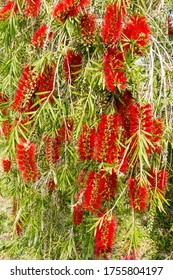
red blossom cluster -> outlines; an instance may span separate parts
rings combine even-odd
[[[26,16],[27,17],[33,17],[33,18],[37,17],[40,9],[41,4],[41,0],[25,0],[25,6],[24,13]]]
[[[1,129],[2,129],[2,135],[6,138],[4,139],[8,139],[10,135],[12,129],[12,125],[10,121],[6,120],[7,121],[3,121]]]
[[[132,47],[134,47],[133,51],[134,51],[140,54],[140,48],[145,46],[149,43],[150,37],[151,32],[147,22],[145,16],[140,16],[137,14],[136,14],[132,16],[129,21],[125,26],[123,30],[122,39],[121,37],[121,42],[123,45],[124,50],[127,50],[131,48]]]
[[[82,58],[81,54],[75,52],[71,50],[68,50],[64,58],[63,67],[64,71],[64,75],[67,82],[70,83],[75,82],[79,75],[79,71],[81,70],[82,66]]]
[[[86,13],[81,17],[81,25],[80,23],[81,29],[81,33],[83,37],[84,42],[87,43],[87,44],[92,42],[95,34],[96,26],[96,18],[94,14],[90,14]]]
[[[46,24],[42,24],[35,32],[33,35],[31,42],[32,45],[38,48],[42,48],[46,39],[47,34],[48,30],[48,28]],[[48,35],[47,39],[50,40],[51,40],[53,36],[53,32],[50,32]]]
[[[130,198],[130,202],[131,206],[134,210],[141,211],[143,211],[147,209],[148,205],[148,189],[147,185],[143,184],[143,185],[140,184],[138,179],[135,179],[130,177],[128,180],[128,186]]]
[[[112,174],[106,173],[107,172],[100,170],[102,171],[97,172],[91,171],[88,175],[86,181],[86,188],[84,193],[84,197],[83,206],[86,209],[94,213],[98,210],[101,209],[102,203],[102,202],[107,201],[113,198],[115,195],[117,181],[117,177],[114,169],[112,169]]]
[[[38,97],[40,98],[42,103],[46,101],[47,98],[49,98],[50,102],[53,102],[54,86],[54,80],[56,67],[55,64],[51,63],[53,64],[47,65],[49,64],[45,65],[44,70],[40,73],[38,74],[37,81],[37,89],[39,93]],[[43,94],[40,93],[44,92],[43,93]]]
[[[120,51],[115,48],[108,48],[105,52],[103,56],[103,69],[105,77],[105,82],[107,90],[111,92],[115,91],[116,88],[122,89],[126,89],[127,85],[126,83],[127,81],[126,75],[124,69],[125,55]]]
[[[153,170],[150,170],[149,174],[148,179],[150,186],[151,189],[157,192],[160,191],[163,196],[165,195],[166,186],[167,184],[168,174],[166,170],[165,169],[163,170],[151,169]]]
[[[100,224],[99,222],[96,228],[95,241],[94,255],[98,258],[103,255],[104,258],[107,259],[107,254],[110,253],[111,253],[115,235],[117,224],[115,216],[111,215],[113,216],[109,219],[105,214],[103,214],[99,216],[100,220]]]
[[[137,103],[133,103],[128,106],[129,117],[129,135],[133,137],[131,142],[132,152],[133,153],[136,149],[138,138],[138,131],[141,131],[145,137],[146,141],[146,151],[148,155],[149,157],[151,153],[152,152],[159,152],[161,147],[160,145],[160,141],[163,133],[163,124],[161,120],[159,119],[154,119],[153,114],[153,112],[151,104],[147,104],[142,106],[141,105]]]
[[[118,139],[118,134],[121,128],[122,123],[121,116],[119,113],[113,115],[109,115],[103,114],[100,119],[97,129],[93,128],[90,129],[85,125],[82,126],[82,130],[80,136],[78,140],[78,152],[80,160],[85,160],[90,159],[111,164],[116,162],[118,168],[121,164],[120,172],[126,172],[128,168],[127,158],[125,155],[125,147],[122,145],[118,145],[117,141]]]
[[[119,90],[126,89],[127,85],[126,83],[127,81],[126,75],[124,67],[125,58],[128,50],[133,51],[133,55],[135,51],[138,55],[143,53],[143,47],[147,45],[149,41],[150,37],[150,29],[146,21],[146,18],[137,14],[132,15],[128,22],[125,22],[126,10],[124,3],[123,2],[119,5],[115,4],[107,4],[106,11],[103,20],[101,34],[103,42],[107,48],[104,53],[103,58],[103,69],[105,77],[105,81],[106,87],[108,91],[113,92],[118,88]],[[119,41],[123,47],[120,50],[117,44]]]
[[[46,157],[47,161],[50,166],[57,163],[60,157],[61,149],[63,143],[66,142],[70,142],[72,137],[72,134],[74,126],[74,122],[73,120],[69,118],[70,119],[63,119],[62,124],[62,125],[58,130],[57,128],[56,135],[53,137],[52,137],[48,135],[46,137]]]
[[[89,211],[94,214],[96,214],[102,211],[103,205],[105,201],[109,201],[114,198],[116,190],[117,184],[117,176],[114,169],[112,169],[111,173],[106,172],[105,170],[101,170],[97,172],[96,171],[92,171],[87,173],[86,174],[84,170],[82,170],[78,177],[79,191],[76,196],[77,202],[74,207],[73,217],[74,223],[74,224],[78,225],[83,222],[83,217],[84,211]]]
[[[3,158],[2,161],[2,165],[3,171],[8,173],[11,169],[12,161],[11,160],[7,158]]]
[[[62,0],[58,2],[58,4],[54,7],[53,12],[53,16],[57,18],[59,21],[63,22],[66,18],[71,17],[73,17],[79,14],[80,10],[84,8],[88,5],[89,5],[90,1],[90,0]]]
[[[83,221],[83,217],[84,211],[83,207],[81,203],[76,203],[74,207],[73,208],[73,221],[75,225],[80,225]]]
[[[27,142],[26,140],[22,139],[21,139],[16,148],[16,158],[19,171],[20,171],[25,182],[29,182],[31,181],[35,182],[38,178],[38,171],[36,161],[36,145],[31,142]]]
[[[120,38],[122,31],[123,27],[123,23],[125,15],[125,10],[123,6],[118,7],[118,5],[114,4],[108,4],[106,8],[106,11],[103,19],[103,23],[101,33],[104,44],[109,45],[116,44],[117,42]]]
[[[12,106],[12,109],[17,111],[22,112],[28,111],[30,110],[32,105],[33,105],[32,98],[37,88],[37,79],[35,73],[33,72],[33,68],[26,64],[24,67],[21,77],[19,80],[17,89],[16,90]]]
[[[4,21],[5,20],[11,16],[9,15],[13,12],[11,11],[16,12],[18,11],[18,8],[14,1],[7,1],[5,5],[1,10],[0,8],[0,20]]]
[[[57,136],[53,137],[47,136],[46,141],[46,158],[49,165],[56,164],[60,157],[61,146],[61,142],[60,137],[56,135]]]

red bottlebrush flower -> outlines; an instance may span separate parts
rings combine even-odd
[[[26,64],[24,67],[21,78],[19,80],[18,87],[17,87],[12,106],[12,109],[21,112],[23,112],[31,110],[32,102],[32,97],[35,92],[37,88],[37,84],[36,75],[33,73],[32,68],[33,67],[30,67]]]
[[[6,140],[7,139],[8,139],[10,135],[12,128],[12,124],[8,121],[3,121],[2,126],[2,133]]]
[[[166,170],[160,170],[158,176],[158,181],[157,185],[160,190],[161,190],[164,195],[165,193],[166,187],[168,178],[168,174]]]
[[[116,190],[117,186],[117,176],[114,169],[112,169],[112,174],[106,173],[106,172],[101,170],[98,174],[98,178],[99,194],[101,198],[102,201],[107,201],[113,198],[115,195]]]
[[[128,108],[129,112],[129,116],[130,126],[129,128],[130,132],[130,136],[132,136],[139,130],[140,118],[139,104],[131,104]]]
[[[105,16],[104,16],[102,28],[101,33],[103,42],[107,45],[116,44],[121,35],[123,26],[123,20],[125,15],[125,11],[123,6],[119,7],[115,4],[109,4],[106,9]]]
[[[3,158],[2,161],[2,167],[5,173],[6,171],[8,173],[10,171],[12,163],[11,160],[7,159],[8,158]]]
[[[34,18],[37,17],[38,14],[40,9],[41,4],[41,0],[25,0],[26,4],[25,8],[24,13],[26,16],[26,17],[30,17],[30,16]]]
[[[23,224],[21,220],[18,220],[16,224],[16,232],[19,237],[22,233],[22,228]]]
[[[93,155],[93,152],[95,148],[96,142],[96,132],[95,128],[91,129],[90,129],[85,125],[82,126],[82,131],[78,140],[78,153],[81,160],[92,159]]]
[[[124,69],[124,57],[123,53],[119,51],[114,48],[108,48],[105,53],[103,57],[103,69],[105,77],[105,82],[107,90],[111,92],[115,91],[116,88],[124,89],[127,87],[126,82],[126,77]]]
[[[47,188],[50,194],[51,193],[52,193],[56,187],[56,185],[53,179],[49,179],[47,183]]]
[[[101,215],[100,218],[104,219],[99,221],[101,222],[97,225],[96,229],[95,240],[95,244],[94,253],[97,258],[100,258],[102,254],[104,257],[105,258],[108,253],[111,253],[112,248],[114,240],[117,224],[115,216],[112,216],[111,219],[109,219],[105,216]]]
[[[82,67],[82,58],[81,54],[73,52],[72,50],[68,50],[64,58],[63,66],[64,70],[64,75],[67,82],[69,83],[73,82],[77,79],[79,75],[78,71],[80,71]]]
[[[75,225],[79,225],[83,222],[83,218],[84,210],[82,204],[79,203],[75,204],[75,205],[73,209],[73,221]]]
[[[72,0],[62,0],[58,2],[58,3],[55,7],[53,11],[53,17],[56,17],[59,21],[63,22],[66,18],[70,16],[72,17],[77,15],[80,11],[80,9],[82,9],[86,7],[89,4],[90,0],[76,0],[78,1]]]
[[[119,147],[118,156],[118,167],[120,172],[124,173],[128,171],[129,164],[128,163],[128,158],[126,154],[125,155],[126,151],[126,148],[122,146]]]
[[[52,137],[48,136],[46,139],[46,158],[49,165],[56,164],[60,157],[61,145],[61,140],[59,136]]]
[[[3,8],[1,9],[0,10],[0,20],[4,21],[5,20],[8,18],[9,18],[10,15],[13,9],[14,12],[16,12],[18,11],[18,9],[17,5],[15,5],[14,1],[7,1],[7,2]]]
[[[59,131],[56,133],[60,136],[61,142],[70,142],[72,138],[72,136],[74,125],[74,121],[71,119],[63,119],[63,122],[61,128],[57,130]]]
[[[148,155],[150,155],[151,151],[153,150],[152,143],[153,120],[153,115],[151,103],[144,106],[140,106],[137,102],[136,104],[130,104],[132,105],[128,106],[129,114],[129,131],[130,136],[134,136],[131,141],[131,154],[133,154],[137,147],[137,142],[138,136],[137,132],[140,131],[140,133],[143,133],[147,141],[146,140],[146,144],[145,148]]]
[[[130,18],[130,20],[125,27],[123,31],[121,42],[122,42],[123,46],[124,49],[127,50],[131,48],[131,43],[133,47],[134,45],[134,50],[138,52],[139,55],[140,53],[140,48],[146,46],[148,43],[150,39],[150,36],[151,32],[147,22],[145,16],[140,16],[136,14]]]
[[[19,171],[22,173],[22,176],[25,182],[34,181],[36,181],[38,177],[38,171],[36,163],[36,145],[35,145],[31,142],[27,142],[26,140],[22,139],[21,139],[19,144],[17,144],[16,153],[16,158],[18,166]]]
[[[49,98],[50,102],[53,102],[53,98],[54,90],[53,92],[54,87],[54,83],[55,71],[56,67],[55,64],[50,64],[52,65],[46,65],[42,73],[39,73],[37,80],[38,90],[39,93],[42,93],[43,91],[43,94],[39,94],[38,96],[41,100],[42,103],[46,101],[47,98]]]
[[[47,25],[45,24],[44,24],[40,26],[35,32],[33,36],[31,41],[32,45],[39,48],[43,47],[44,43],[45,42],[48,29]],[[46,39],[51,40],[53,36],[53,32],[51,32],[48,34],[48,38]]]
[[[55,7],[53,11],[53,16],[57,18],[58,20],[62,22],[63,21],[69,16],[74,16],[78,14],[78,10],[76,6],[75,5],[75,1],[73,0],[61,0],[63,1],[59,1],[57,5]]]
[[[166,187],[168,178],[168,172],[165,170],[161,170],[157,171],[157,169],[151,169],[149,173],[148,180],[150,184],[151,189],[153,189],[158,192],[160,190],[163,196],[165,196]]]
[[[140,185],[138,180],[130,177],[128,180],[128,186],[130,198],[130,202],[131,206],[134,210],[141,211],[145,211],[148,206],[148,190],[146,185]]]
[[[98,127],[96,136],[95,147],[93,151],[93,156],[92,158],[99,161],[103,161],[107,163],[114,163],[115,160],[117,160],[118,154],[118,148],[116,142],[120,125],[119,115],[117,114],[108,116],[104,114],[105,115],[102,115],[100,120],[98,124]]]
[[[89,173],[86,180],[86,187],[84,195],[84,201],[83,206],[84,208],[93,212],[94,212],[101,207],[101,202],[102,198],[99,192],[99,189],[97,177],[97,173],[93,171]]]
[[[88,44],[88,43],[92,43],[94,36],[96,28],[96,18],[94,14],[90,14],[86,13],[82,16],[81,21],[81,33],[83,36],[83,38],[84,42]]]

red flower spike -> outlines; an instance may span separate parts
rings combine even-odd
[[[92,159],[95,148],[97,144],[96,139],[96,132],[95,128],[91,129],[89,129],[85,124],[84,126],[83,124],[82,129],[80,136],[78,140],[78,153],[81,160]]]
[[[21,112],[26,112],[31,110],[32,102],[32,97],[35,92],[37,88],[37,84],[36,75],[33,73],[32,68],[33,67],[30,67],[26,64],[24,67],[21,78],[19,79],[18,86],[15,93],[14,100],[12,105],[12,109]]]
[[[118,148],[116,142],[118,135],[118,133],[121,122],[119,114],[112,115],[108,116],[104,114],[105,115],[102,115],[100,120],[98,124],[98,127],[95,139],[95,145],[93,150],[93,154],[92,158],[101,162],[103,161],[110,164],[115,162],[118,158]]]
[[[166,188],[168,177],[168,172],[165,170],[161,170],[157,171],[156,169],[151,169],[149,173],[150,175],[148,176],[148,180],[150,184],[151,189],[153,189],[157,191],[158,193],[159,189],[164,197],[165,195]]]
[[[40,93],[44,92],[43,94],[39,94],[38,96],[40,99],[42,103],[46,101],[48,97],[51,104],[53,101],[53,97],[54,93],[53,88],[54,90],[54,83],[55,71],[56,67],[55,64],[52,63],[51,65],[46,65],[43,71],[44,72],[39,73],[37,80],[38,92]]]
[[[32,38],[31,43],[34,46],[39,48],[43,47],[44,43],[45,42],[48,29],[47,25],[45,24],[44,24],[40,26],[35,32]],[[46,39],[51,40],[53,36],[53,32],[51,32],[48,34],[48,38]]]
[[[98,176],[98,183],[97,183],[99,187],[98,187],[100,198],[101,196],[101,201],[107,201],[113,198],[114,198],[117,186],[117,176],[114,169],[112,169],[112,174],[107,173],[104,171],[99,171]]]
[[[15,1],[7,1],[7,2],[3,8],[1,9],[0,10],[0,20],[4,21],[5,20],[11,16],[9,15],[13,12],[11,11],[16,12],[18,11],[18,9],[17,4],[16,6],[14,2]]]
[[[96,18],[94,14],[90,14],[86,13],[82,16],[81,21],[81,34],[83,35],[83,39],[86,44],[88,44],[92,43],[94,36],[96,28]]]
[[[136,14],[130,18],[130,20],[125,27],[123,31],[121,42],[122,42],[124,50],[129,50],[133,41],[134,49],[139,55],[141,52],[140,48],[146,46],[148,43],[150,39],[150,36],[151,32],[146,20],[145,16],[140,16]]]
[[[114,92],[117,87],[121,89],[126,89],[127,85],[126,84],[126,80],[127,80],[124,69],[124,57],[123,53],[119,51],[114,48],[109,48],[105,53],[103,56],[103,69],[105,77],[105,82],[107,90],[111,92]]]
[[[49,165],[56,164],[60,157],[61,145],[61,141],[59,136],[55,136],[54,138],[51,138],[49,135],[46,140],[46,158]]]
[[[86,182],[86,189],[84,195],[84,200],[83,207],[88,210],[92,212],[94,212],[101,207],[101,202],[102,198],[99,192],[99,188],[97,178],[97,173],[93,171],[88,174]]]
[[[75,225],[79,225],[83,222],[83,218],[84,210],[82,206],[82,204],[78,203],[76,204],[75,205],[73,209],[73,221]]]
[[[8,173],[11,169],[12,162],[10,162],[12,161],[6,158],[3,158],[2,161],[2,165],[3,171]]]
[[[37,17],[40,9],[41,4],[41,0],[25,0],[26,4],[25,8],[24,13],[26,17],[33,17],[33,18]]]
[[[119,7],[115,4],[111,4],[107,5],[102,27],[101,33],[103,42],[107,45],[116,44],[121,35],[123,26],[123,20],[125,15],[125,11],[123,7],[124,6]]]
[[[12,128],[12,124],[8,121],[3,121],[2,126],[2,133],[6,140],[7,139],[8,139],[10,135]]]
[[[33,181],[33,182],[37,180],[38,178],[38,171],[36,163],[36,145],[35,145],[31,142],[26,142],[26,140],[22,139],[21,139],[19,144],[17,144],[16,153],[16,158],[19,171],[22,173],[22,176],[25,182]]]
[[[117,224],[115,216],[111,216],[113,217],[109,220],[105,215],[102,221],[101,219],[101,224],[99,223],[96,228],[95,243],[94,253],[97,258],[100,258],[102,254],[104,258],[106,258],[108,253],[111,253],[115,235]],[[102,218],[104,216],[102,215],[98,218]]]
[[[60,22],[62,22],[68,18],[69,16],[72,17],[77,16],[80,11],[80,10],[84,8],[88,5],[89,5],[90,1],[91,0],[76,0],[78,1],[72,0],[60,0],[57,5],[54,7],[53,12],[53,17],[57,18]]]
[[[146,185],[142,185],[142,187],[139,183],[138,180],[134,179],[130,177],[128,180],[128,186],[130,198],[130,202],[131,206],[134,210],[141,211],[145,211],[148,206],[148,190]]]
[[[82,67],[82,58],[81,54],[75,52],[71,50],[68,50],[64,58],[63,66],[64,72],[64,76],[67,82],[70,83],[75,82],[79,75],[78,71],[80,71]]]

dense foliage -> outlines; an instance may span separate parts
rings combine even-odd
[[[10,0],[3,2],[0,12],[0,119],[1,124],[0,147],[2,167],[1,176],[1,195],[11,200],[11,220],[13,227],[9,242],[2,248],[10,258],[57,259],[131,259],[158,258],[159,237],[155,232],[155,226],[159,227],[157,220],[172,212],[171,184],[172,176],[172,121],[173,117],[172,108],[173,97],[172,92],[172,35],[167,10],[172,8],[168,1],[112,0],[33,0]],[[172,229],[171,218],[167,226],[169,233]],[[171,258],[171,252],[164,258]]]

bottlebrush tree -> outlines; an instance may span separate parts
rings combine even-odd
[[[171,43],[166,31],[166,8],[170,8],[168,3],[159,6],[160,12],[158,18],[156,8],[139,0],[76,0],[45,1],[39,0],[14,0],[3,3],[0,8],[0,118],[1,125],[0,146],[2,167],[1,174],[1,193],[11,200],[11,219],[12,223],[11,238],[6,249],[11,258],[58,259],[131,259],[154,258],[154,255],[148,255],[146,243],[155,250],[157,245],[152,239],[153,225],[158,212],[165,212],[169,206],[169,176],[171,177],[172,125],[172,96]],[[28,252],[21,253],[26,245]]]

